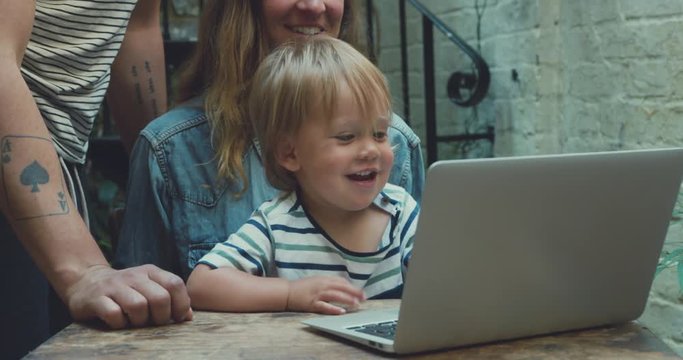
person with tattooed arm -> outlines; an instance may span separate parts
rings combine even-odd
[[[112,328],[164,324],[192,319],[190,300],[181,278],[151,264],[122,270],[112,269],[88,230],[86,208],[77,168],[84,163],[93,122],[106,95],[126,148],[130,149],[138,131],[150,120],[166,110],[166,102],[163,51],[159,26],[159,0],[92,1],[0,0],[0,167],[0,269],[2,302],[0,308],[3,358],[18,358],[45,340],[55,330],[54,321],[57,307],[48,307],[49,284],[75,321],[99,319]]]

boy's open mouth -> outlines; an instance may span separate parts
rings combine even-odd
[[[375,171],[364,171],[358,173],[347,175],[348,178],[354,181],[369,181],[374,180],[377,176],[377,172]]]

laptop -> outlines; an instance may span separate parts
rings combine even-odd
[[[322,316],[304,320],[305,325],[391,353],[403,354],[498,341],[625,322],[638,318],[644,309],[680,187],[683,170],[683,148],[481,159],[438,161],[428,169],[413,253],[406,279],[400,308],[360,311],[339,316]],[[369,324],[380,323],[379,329],[367,330]]]

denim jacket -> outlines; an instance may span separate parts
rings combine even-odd
[[[276,196],[279,192],[270,185],[266,178],[257,146],[252,143],[244,157],[244,168],[249,181],[248,189],[239,198],[233,194],[239,188],[218,177],[216,155],[211,144],[211,129],[199,98],[178,107],[151,122],[141,133],[131,155],[125,215],[115,254],[114,265],[119,268],[151,263],[178,274],[185,279],[202,256],[237,230],[262,203]],[[401,118],[394,115],[389,133],[390,141],[395,150],[395,158],[389,181],[406,189],[420,203],[425,171],[419,139]]]

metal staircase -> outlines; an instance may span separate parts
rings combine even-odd
[[[442,135],[437,133],[434,49],[434,28],[442,33],[449,41],[455,45],[458,51],[470,59],[472,66],[464,70],[455,70],[449,77],[446,90],[449,98],[456,106],[465,107],[474,107],[482,101],[487,93],[490,82],[490,74],[488,65],[480,55],[420,1],[416,0],[399,0],[399,6],[401,49],[401,55],[403,110],[406,121],[410,122],[411,111],[409,94],[406,16],[406,5],[410,5],[420,13],[422,20],[424,75],[426,142],[427,164],[431,164],[438,159],[437,145],[441,142],[469,142],[483,140],[494,142],[494,130],[492,126],[488,126],[485,132]],[[368,0],[367,5],[367,18],[369,33],[373,43],[373,0]]]

